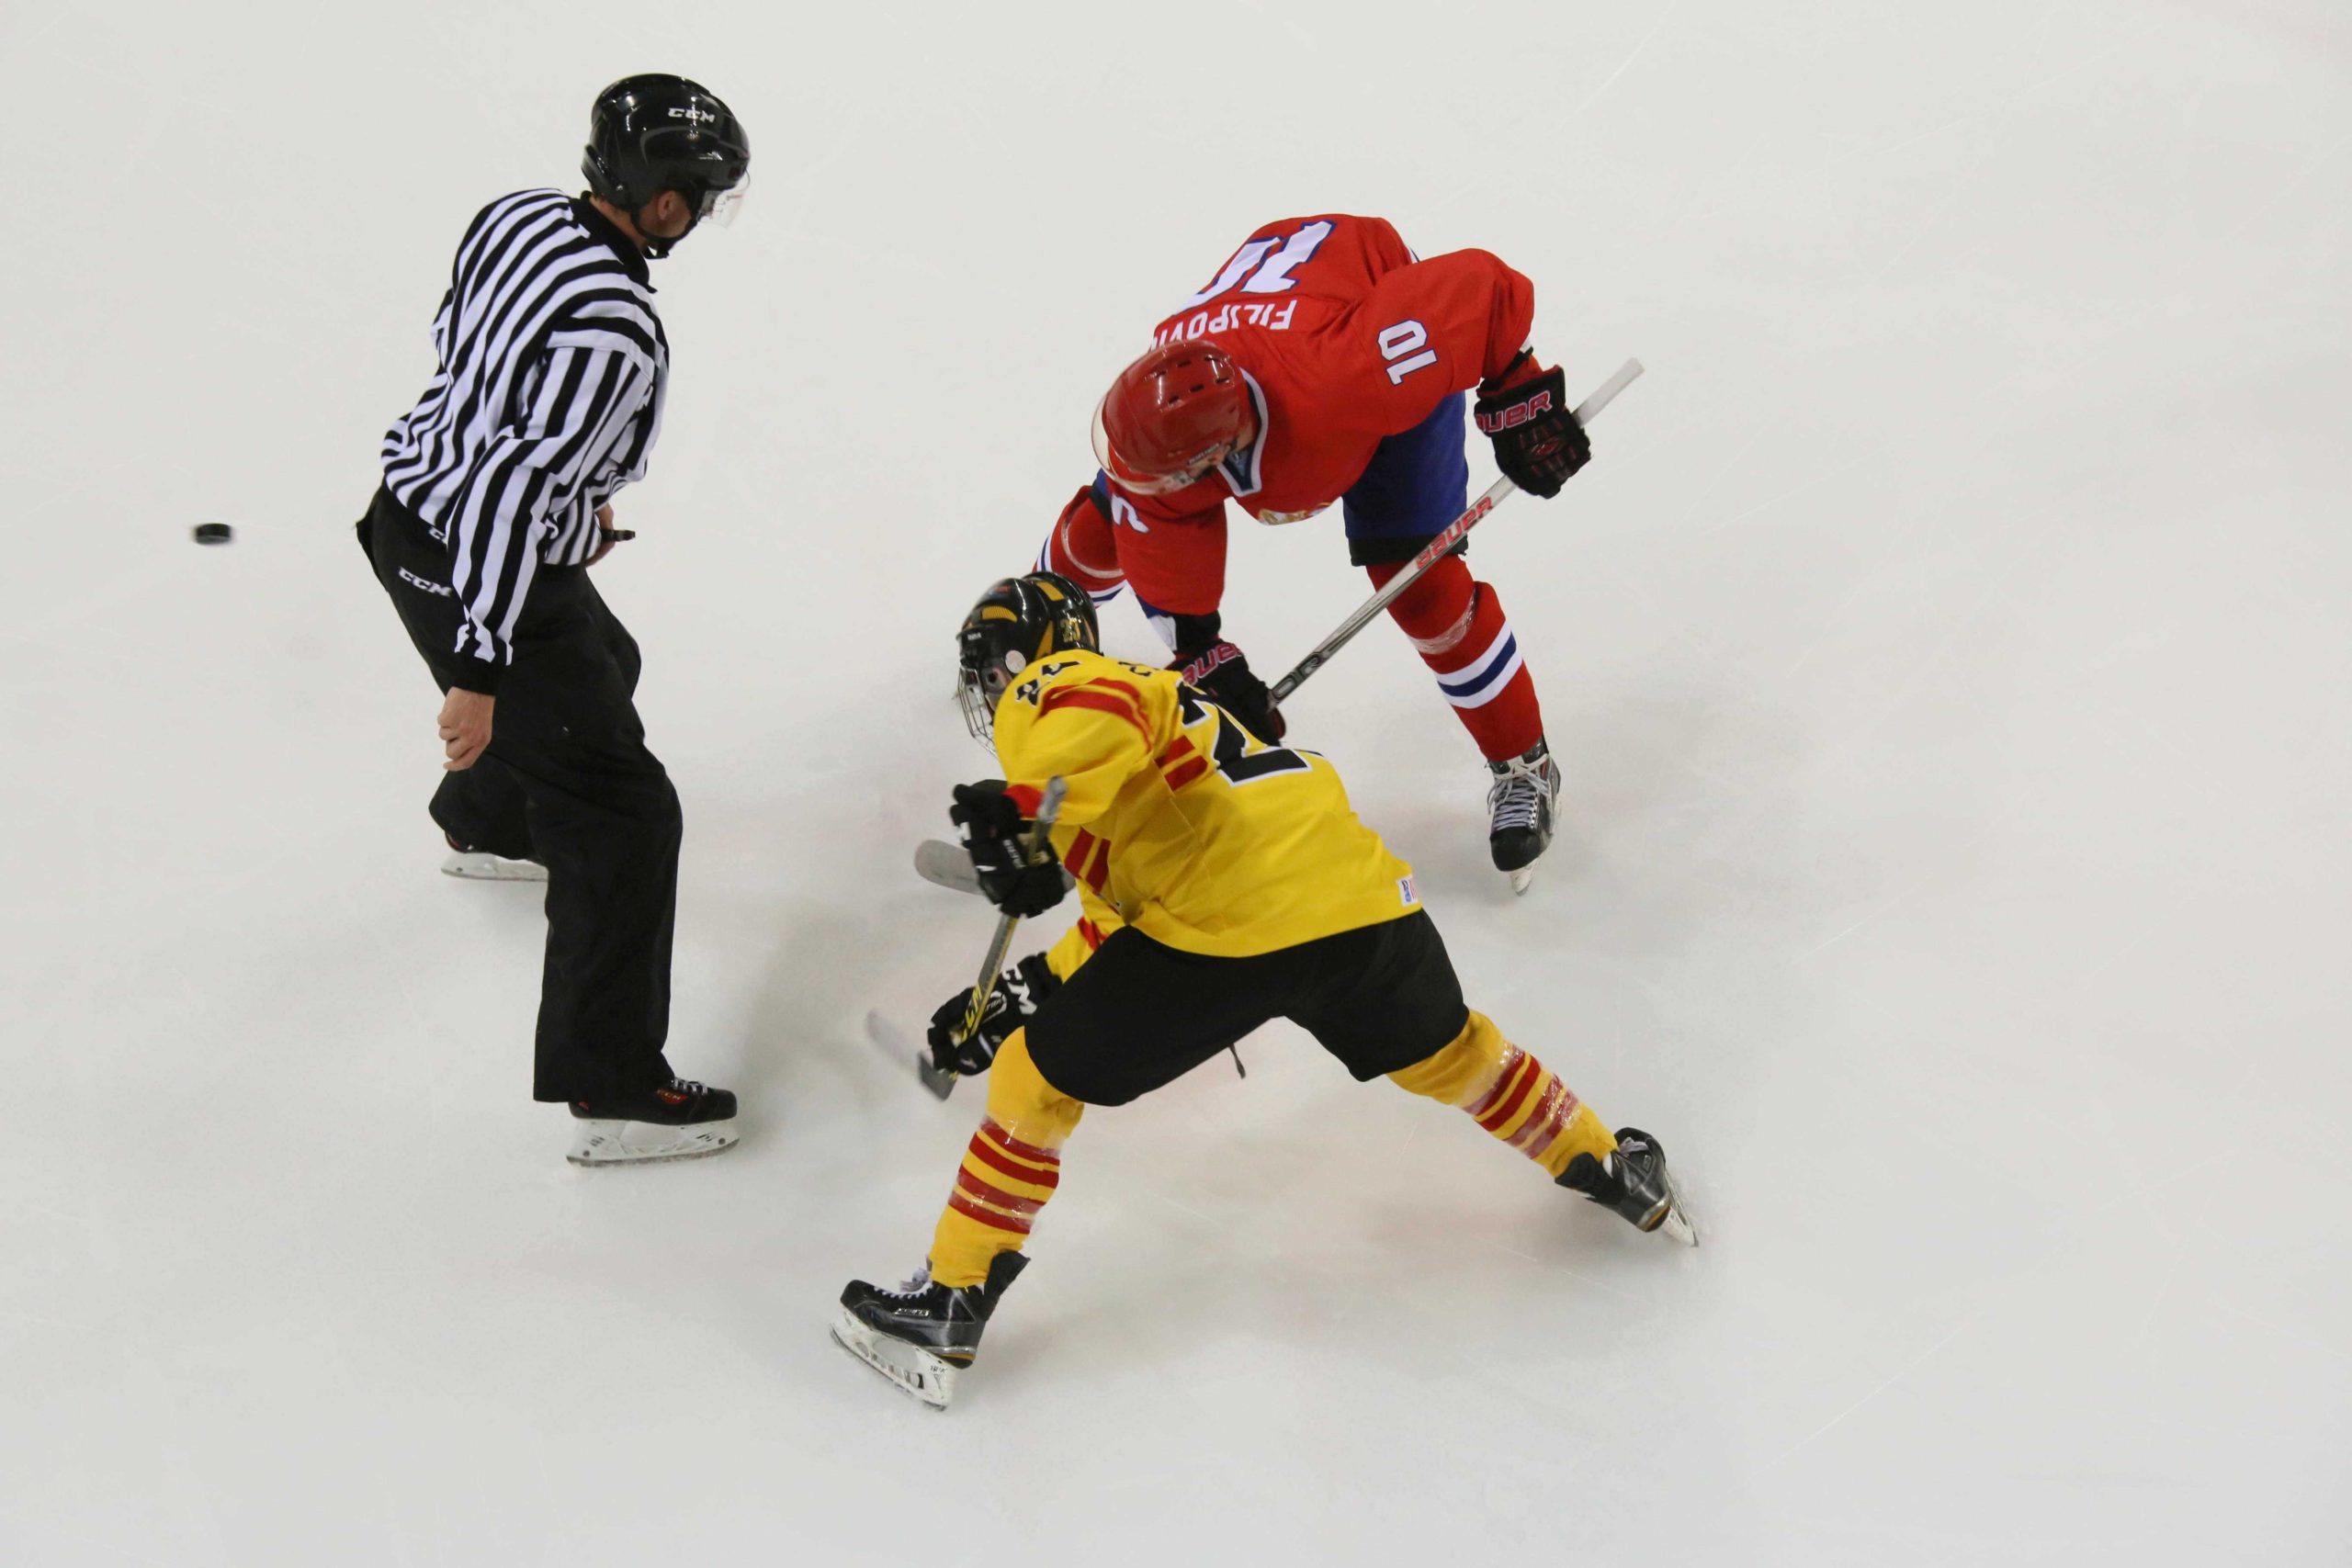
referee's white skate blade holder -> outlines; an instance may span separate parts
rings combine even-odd
[[[574,1122],[575,1138],[567,1158],[572,1164],[586,1167],[645,1164],[707,1157],[734,1145],[741,1139],[734,1118],[679,1126],[623,1120],[582,1120]]]
[[[1515,896],[1523,896],[1533,883],[1534,866],[1532,863],[1528,865],[1508,874],[1511,888]]]
[[[535,861],[511,859],[482,851],[451,851],[444,859],[441,869],[444,874],[469,880],[524,882],[544,882],[548,878],[546,866]]]
[[[903,1392],[934,1410],[945,1411],[953,1399],[959,1369],[926,1349],[878,1332],[845,1307],[839,1309],[830,1333],[838,1345],[891,1382]]]

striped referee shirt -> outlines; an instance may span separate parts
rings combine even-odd
[[[485,207],[465,232],[433,331],[440,367],[416,405],[389,430],[381,452],[386,487],[451,550],[451,584],[464,615],[456,652],[481,662],[464,688],[494,693],[537,568],[583,563],[599,544],[596,512],[621,487],[642,477],[661,423],[669,356],[640,249],[587,201],[545,188],[509,195]]]

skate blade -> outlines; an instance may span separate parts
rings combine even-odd
[[[468,880],[522,882],[545,882],[548,876],[547,867],[532,861],[509,859],[484,852],[452,852],[446,856],[441,867],[444,874]]]
[[[842,1348],[887,1378],[900,1390],[933,1410],[946,1411],[953,1398],[959,1369],[930,1352],[878,1332],[846,1308],[841,1308],[831,1329],[831,1337]]]
[[[1695,1248],[1699,1244],[1698,1232],[1683,1205],[1679,1193],[1669,1176],[1667,1180],[1668,1197],[1662,1213],[1643,1227],[1645,1232],[1661,1232],[1677,1242]]]
[[[577,1122],[575,1140],[566,1157],[572,1164],[586,1167],[646,1164],[700,1158],[722,1152],[741,1140],[733,1119],[680,1126],[618,1120],[584,1120]]]
[[[1509,873],[1510,886],[1515,896],[1524,896],[1533,882],[1534,869],[1532,864]]]

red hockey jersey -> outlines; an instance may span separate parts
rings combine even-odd
[[[1222,596],[1226,542],[1224,503],[1229,497],[1264,524],[1296,522],[1328,508],[1362,477],[1381,440],[1421,424],[1443,400],[1504,370],[1528,343],[1533,306],[1532,283],[1488,252],[1469,249],[1418,261],[1385,219],[1330,214],[1268,223],[1251,234],[1203,288],[1159,325],[1153,342],[1211,338],[1241,369],[1258,414],[1259,437],[1198,482],[1165,495],[1133,496],[1106,478],[1120,568],[1143,602],[1164,612],[1202,615],[1217,608]]]

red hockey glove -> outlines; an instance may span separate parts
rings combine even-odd
[[[1558,368],[1544,369],[1532,355],[1524,353],[1500,376],[1482,384],[1474,410],[1478,428],[1492,440],[1498,468],[1521,489],[1544,499],[1556,496],[1569,479],[1591,458],[1589,440],[1566,400],[1564,373]]]

